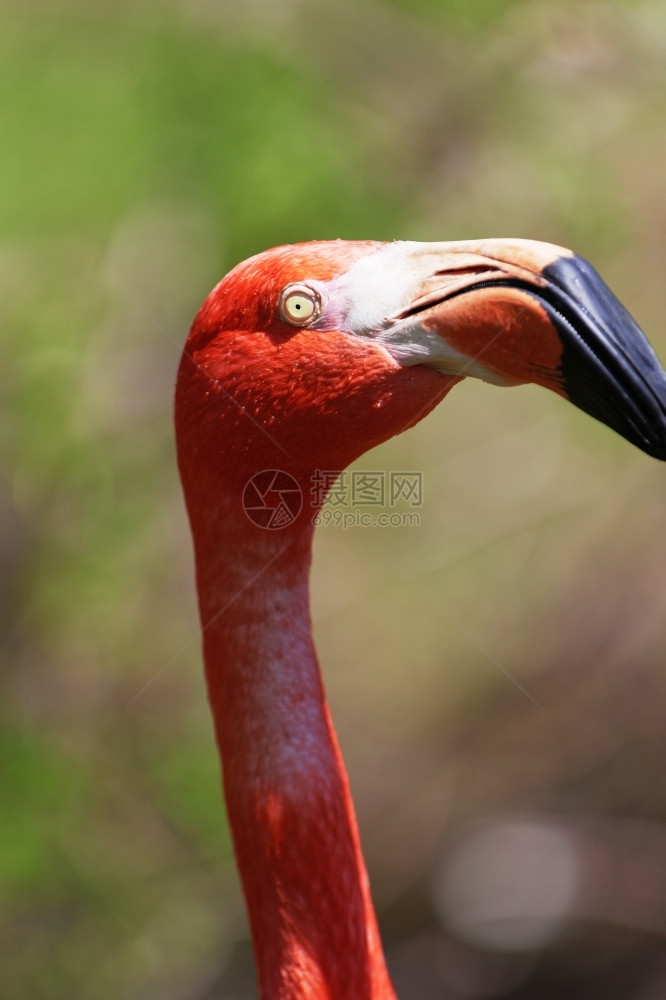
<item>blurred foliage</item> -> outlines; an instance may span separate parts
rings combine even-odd
[[[316,238],[441,239],[515,234],[570,245],[594,260],[664,353],[663,268],[666,239],[666,12],[660,0],[482,0],[223,0],[14,2],[0,10],[0,189],[1,391],[0,580],[2,811],[0,962],[3,1000],[87,997],[241,998],[253,995],[247,934],[220,801],[218,767],[202,684],[189,541],[174,463],[171,424],[172,382],[187,324],[210,287],[238,260],[272,244]],[[605,430],[538,390],[504,393],[470,382],[418,429],[365,459],[366,467],[422,469],[426,495],[421,528],[319,532],[314,597],[319,647],[351,774],[391,963],[403,998],[653,997],[665,995],[666,867],[657,849],[639,871],[640,850],[627,854],[625,879],[646,887],[651,916],[617,907],[609,939],[593,906],[583,933],[511,959],[458,942],[437,909],[439,875],[465,824],[503,815],[596,816],[614,844],[614,817],[651,824],[665,838],[664,723],[666,496],[662,469]],[[486,649],[540,701],[538,710],[496,669]],[[433,596],[434,605],[381,554],[381,545]],[[438,603],[466,627],[474,643],[437,609]]]

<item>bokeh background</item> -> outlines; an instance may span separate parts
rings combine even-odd
[[[5,0],[0,16],[1,557],[0,992],[4,1000],[245,1000],[256,995],[247,929],[219,793],[218,766],[202,681],[189,537],[175,468],[171,420],[173,374],[190,319],[210,288],[236,261],[270,245],[313,238],[450,239],[516,235],[565,244],[590,257],[666,357],[666,7],[661,0],[335,0],[58,0]],[[508,391],[466,381],[421,426],[364,458],[358,468],[423,472],[421,527],[320,529],[313,580],[317,642],[352,782],[390,966],[402,1000],[660,999],[666,996],[666,489],[664,468],[553,395],[530,387]]]

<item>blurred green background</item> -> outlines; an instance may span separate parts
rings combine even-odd
[[[0,201],[1,571],[0,992],[4,1000],[242,1000],[256,995],[246,926],[219,793],[218,767],[201,674],[189,537],[174,460],[171,415],[173,377],[189,321],[211,286],[239,259],[273,244],[316,238],[451,239],[516,235],[564,244],[590,257],[666,358],[664,271],[666,240],[666,8],[661,0],[336,0],[92,0],[53,3],[7,1],[0,11]],[[663,468],[556,397],[532,387],[509,391],[467,381],[420,427],[362,459],[359,468],[422,470],[425,494],[420,527],[319,531],[313,583],[317,641],[350,774],[389,959],[402,1000],[595,998],[645,1000],[666,996],[666,482]],[[502,664],[539,703],[537,707],[492,662]]]

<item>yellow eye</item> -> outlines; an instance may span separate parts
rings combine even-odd
[[[295,284],[286,287],[281,294],[279,304],[279,312],[281,319],[291,325],[304,326],[313,321],[319,316],[321,303],[318,294],[307,285]]]

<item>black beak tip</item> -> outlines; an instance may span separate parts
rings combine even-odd
[[[666,428],[663,424],[657,427],[651,428],[654,432],[649,435],[641,431],[632,434],[630,429],[625,424],[624,427],[614,427],[620,434],[644,452],[654,458],[662,461],[666,461]]]
[[[562,342],[561,373],[566,393],[571,402],[612,428],[649,455],[666,461],[666,374],[640,327],[592,266],[584,258],[574,255],[560,258],[542,270],[549,286],[543,303]]]

